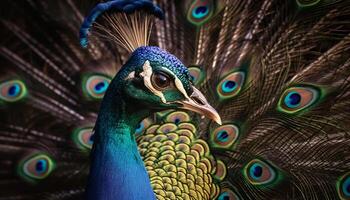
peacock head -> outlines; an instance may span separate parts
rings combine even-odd
[[[87,47],[89,30],[97,18],[104,12],[105,25],[102,25],[102,35],[112,35],[118,45],[128,51],[132,53],[129,59],[120,70],[116,77],[112,80],[104,98],[104,102],[111,104],[116,95],[123,98],[124,103],[134,104],[126,106],[128,118],[139,118],[147,113],[169,109],[181,109],[190,110],[199,113],[221,124],[221,118],[217,112],[207,101],[203,94],[193,86],[192,78],[183,63],[173,55],[157,47],[148,46],[150,34],[154,16],[163,20],[164,14],[161,8],[149,1],[134,1],[112,0],[100,3],[95,7],[85,19],[80,30],[80,42],[83,47]],[[110,106],[103,106],[107,112],[108,113]],[[140,113],[135,117],[129,116],[131,114]]]
[[[112,89],[117,88],[121,91],[123,98],[126,102],[136,102],[144,109],[148,109],[154,112],[169,109],[181,109],[193,111],[209,118],[220,124],[221,124],[221,118],[217,112],[207,101],[203,94],[193,86],[192,79],[188,70],[180,60],[173,55],[165,51],[158,47],[148,46],[144,46],[136,49],[126,63],[122,68],[116,78],[112,82],[110,86]]]

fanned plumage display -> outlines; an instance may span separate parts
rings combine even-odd
[[[307,199],[350,199],[350,2],[346,0],[163,0],[116,0],[108,1],[78,0],[15,1],[5,0],[1,2],[0,35],[0,196],[0,200],[63,199],[184,199],[222,200]]]

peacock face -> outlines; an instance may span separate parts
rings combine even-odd
[[[181,109],[190,110],[206,116],[220,124],[222,123],[219,115],[215,109],[209,104],[203,94],[193,86],[192,79],[187,68],[173,55],[157,47],[139,47],[133,54],[129,60],[124,66],[121,73],[124,81],[124,85],[123,90],[127,97],[144,105],[153,110],[161,111],[167,109]]]

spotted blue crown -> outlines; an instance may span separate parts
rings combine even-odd
[[[190,94],[192,93],[192,89],[191,84],[192,79],[188,69],[178,58],[166,51],[158,47],[152,46],[143,46],[145,47],[140,47],[136,49],[133,53],[126,66],[142,66],[147,59],[151,64],[152,68],[156,68],[163,67],[167,68],[173,72],[182,83],[187,93]]]

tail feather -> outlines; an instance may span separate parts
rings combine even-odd
[[[157,0],[157,4],[165,11],[165,20],[156,20],[150,43],[165,49],[180,58],[190,69],[198,87],[220,114],[224,124],[219,126],[199,116],[168,111],[153,116],[140,124],[138,140],[163,140],[167,126],[186,136],[179,139],[173,135],[172,140],[185,144],[180,151],[184,151],[189,147],[196,151],[185,161],[190,163],[197,158],[209,168],[214,168],[208,174],[212,194],[219,199],[289,199],[349,199],[345,191],[350,169],[349,123],[350,87],[350,27],[347,20],[350,15],[350,3],[344,0],[280,1],[269,0],[229,1],[201,1],[201,12],[195,10],[199,1],[191,0],[172,2]],[[0,199],[80,199],[83,195],[89,160],[88,155],[93,139],[92,125],[96,119],[100,100],[111,79],[128,59],[128,52],[102,37],[92,37],[86,50],[80,48],[77,34],[84,15],[92,4],[68,0],[55,2],[47,1],[36,2],[30,0],[23,2],[7,1],[9,10],[16,10],[18,17],[4,16],[0,23],[4,36],[0,44],[1,64],[0,88],[0,124],[0,186]],[[9,88],[10,83],[18,83],[26,93],[17,98],[4,96],[1,88]],[[145,148],[140,144],[141,153],[153,150],[159,153],[155,148]],[[37,173],[45,164],[49,165],[46,172]],[[204,12],[204,3],[208,11],[207,16],[201,16]],[[34,166],[33,158],[39,164]],[[200,194],[209,196],[207,191]]]

